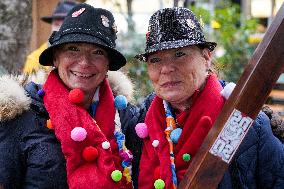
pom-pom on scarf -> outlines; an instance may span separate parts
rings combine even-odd
[[[174,147],[176,173],[178,182],[180,182],[187,169],[192,159],[198,150],[207,134],[211,128],[223,106],[225,99],[221,96],[220,92],[222,88],[215,75],[210,75],[204,88],[204,89],[197,94],[190,109],[180,113],[177,117],[179,125],[182,129],[182,132],[177,144]],[[165,110],[163,106],[163,100],[156,96],[151,104],[149,109],[146,115],[145,122],[148,128],[149,137],[145,138],[143,148],[140,164],[139,181],[139,189],[146,189],[153,188],[155,180],[157,177],[157,172],[154,176],[154,170],[159,170],[158,178],[164,180],[166,189],[172,189],[172,178],[169,145],[164,131],[166,127],[166,121]],[[191,160],[189,161],[183,161],[183,154],[190,154]],[[152,142],[156,140],[160,142],[157,147],[153,147]]]
[[[118,149],[114,135],[114,120],[115,116],[114,99],[111,89],[107,80],[104,80],[100,87],[100,100],[96,112],[95,118],[91,117],[86,109],[77,105],[71,103],[68,98],[69,93],[69,89],[64,85],[56,72],[52,71],[49,75],[44,86],[45,95],[44,98],[44,103],[49,115],[57,138],[60,142],[62,151],[66,160],[67,177],[68,183],[70,189],[79,188],[89,189],[94,188],[126,188],[124,180],[117,182],[113,181],[111,177],[112,171],[117,170],[122,171],[121,163],[121,159],[118,153]],[[98,158],[93,162],[88,162],[83,159],[82,154],[85,148],[91,146],[95,147],[98,151]],[[84,128],[87,132],[86,138],[80,142],[72,140],[70,135],[73,128],[80,127]],[[110,148],[106,149],[102,149],[102,143],[106,141],[110,142]]]

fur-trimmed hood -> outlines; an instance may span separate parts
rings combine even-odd
[[[25,111],[29,109],[32,102],[32,98],[28,96],[27,92],[23,86],[23,77],[18,77],[5,75],[5,76],[0,77],[0,122],[10,120],[21,114]],[[130,102],[133,97],[133,85],[129,78],[125,74],[120,71],[112,71],[108,73],[108,79],[111,87],[113,91],[114,95],[124,95]]]
[[[31,99],[27,96],[25,91],[23,87],[22,87],[18,78],[6,75],[1,77],[0,78],[0,121],[3,121],[11,119],[20,114],[24,111],[29,109],[29,104],[31,103]]]

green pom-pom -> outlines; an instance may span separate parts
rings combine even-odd
[[[164,189],[165,185],[165,182],[161,179],[157,179],[154,183],[154,185],[155,189]]]
[[[116,170],[111,173],[111,178],[116,182],[120,181],[122,177],[122,172],[118,170]]]
[[[186,153],[184,154],[183,155],[183,160],[187,162],[189,161],[191,157],[190,154]]]

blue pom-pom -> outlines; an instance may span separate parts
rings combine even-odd
[[[41,97],[43,97],[45,93],[44,90],[41,89],[37,91],[37,94]]]
[[[177,143],[179,139],[182,132],[182,129],[181,128],[178,128],[174,129],[171,133],[170,137],[173,143]]]
[[[127,102],[128,104],[126,97],[122,95],[119,95],[115,97],[115,102],[114,100],[115,106],[118,110],[122,110],[126,108],[127,106]]]

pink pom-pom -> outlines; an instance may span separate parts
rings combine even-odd
[[[84,128],[80,127],[75,127],[71,132],[71,138],[75,141],[82,141],[86,138],[87,134],[87,132]]]
[[[139,123],[135,126],[135,130],[137,134],[140,138],[146,138],[148,135],[148,129],[146,124],[144,123]]]
[[[71,102],[75,104],[79,104],[83,102],[84,98],[84,93],[81,89],[75,88],[77,89],[74,89],[69,92],[69,97],[68,95],[70,102]]]

